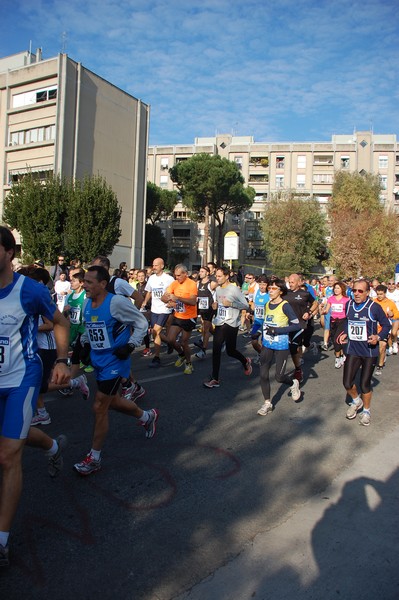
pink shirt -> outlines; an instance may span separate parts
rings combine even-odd
[[[331,318],[338,319],[342,319],[346,317],[346,313],[345,311],[346,305],[350,298],[343,296],[339,301],[335,295],[333,295],[328,298],[327,303],[331,306],[330,310]]]

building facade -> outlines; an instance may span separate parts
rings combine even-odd
[[[226,230],[236,231],[240,237],[239,264],[258,267],[264,266],[264,254],[261,230],[259,224],[263,216],[266,205],[274,193],[291,190],[304,196],[316,198],[325,211],[332,192],[334,173],[339,169],[378,174],[382,188],[380,200],[383,205],[399,214],[399,146],[395,135],[377,135],[370,131],[359,131],[349,135],[333,135],[331,142],[256,143],[252,137],[239,137],[224,135],[208,138],[196,138],[193,145],[169,146],[150,146],[148,157],[148,180],[163,188],[174,189],[168,170],[177,163],[199,153],[217,154],[236,163],[244,176],[246,184],[251,186],[257,191],[252,209],[240,215],[231,215]],[[201,264],[204,253],[203,241],[204,235],[203,224],[190,223],[184,205],[176,205],[172,221],[160,223],[170,248],[187,252],[186,262],[191,269]],[[212,257],[213,249],[211,244],[208,255]]]
[[[2,215],[4,198],[11,187],[29,170],[43,178],[52,173],[71,178],[81,179],[86,175],[101,175],[113,189],[122,208],[121,230],[122,234],[111,258],[113,266],[125,261],[132,265],[142,265],[144,260],[145,207],[146,187],[146,167],[149,120],[149,106],[106,81],[64,54],[43,61],[40,49],[35,55],[27,52],[0,59],[0,215]]]

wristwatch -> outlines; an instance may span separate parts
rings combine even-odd
[[[69,359],[67,358],[58,358],[55,360],[55,364],[57,364],[61,363],[66,365],[69,366]]]

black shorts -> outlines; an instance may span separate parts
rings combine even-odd
[[[181,319],[174,317],[172,321],[171,326],[179,327],[185,331],[190,331],[194,330],[197,324],[195,319]]]
[[[57,357],[57,353],[56,349],[39,349],[39,355],[42,361],[43,366],[42,379],[41,383],[40,392],[42,394],[46,393],[48,389],[48,384],[51,372],[53,368],[55,361]]]
[[[108,396],[112,396],[117,394],[120,385],[122,380],[122,379],[119,375],[118,377],[110,380],[106,380],[98,381],[97,379],[97,385],[98,391]]]
[[[214,316],[216,313],[217,312],[212,309],[207,309],[209,310],[199,310],[199,315],[202,319],[203,321],[207,321],[212,322],[212,320]]]
[[[80,340],[81,334],[79,334],[73,344],[72,351],[71,360],[71,364],[73,365],[80,364],[80,355],[82,348],[81,342]]]

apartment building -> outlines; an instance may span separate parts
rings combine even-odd
[[[267,143],[255,142],[252,136],[238,137],[226,134],[208,138],[196,138],[193,145],[169,146],[150,146],[148,156],[148,180],[166,189],[174,190],[174,184],[170,179],[168,171],[173,165],[198,153],[218,154],[236,163],[245,178],[245,182],[256,190],[255,200],[251,210],[240,215],[231,215],[226,229],[236,231],[240,237],[239,263],[260,267],[264,265],[264,252],[262,248],[262,236],[259,222],[262,218],[266,204],[274,193],[285,190],[294,190],[301,195],[316,198],[325,210],[331,195],[334,173],[340,169],[378,174],[382,188],[380,200],[383,205],[399,214],[399,146],[395,135],[377,135],[370,131],[359,131],[346,135],[333,135],[330,142],[307,142]],[[187,253],[186,263],[193,269],[200,264],[204,255],[204,237],[203,224],[190,224],[183,204],[175,207],[172,222],[160,223],[171,249]],[[216,237],[211,235],[209,255],[213,254],[212,242]]]
[[[122,209],[121,238],[111,257],[112,264],[116,265],[125,260],[129,265],[142,265],[144,260],[145,207],[146,187],[146,169],[149,117],[149,106],[87,69],[64,54],[44,60],[39,49],[36,54],[25,52],[0,59],[0,217],[3,212],[3,204],[5,196],[12,186],[29,170],[43,178],[52,173],[78,179],[87,175],[98,174],[105,178],[116,194]]]

